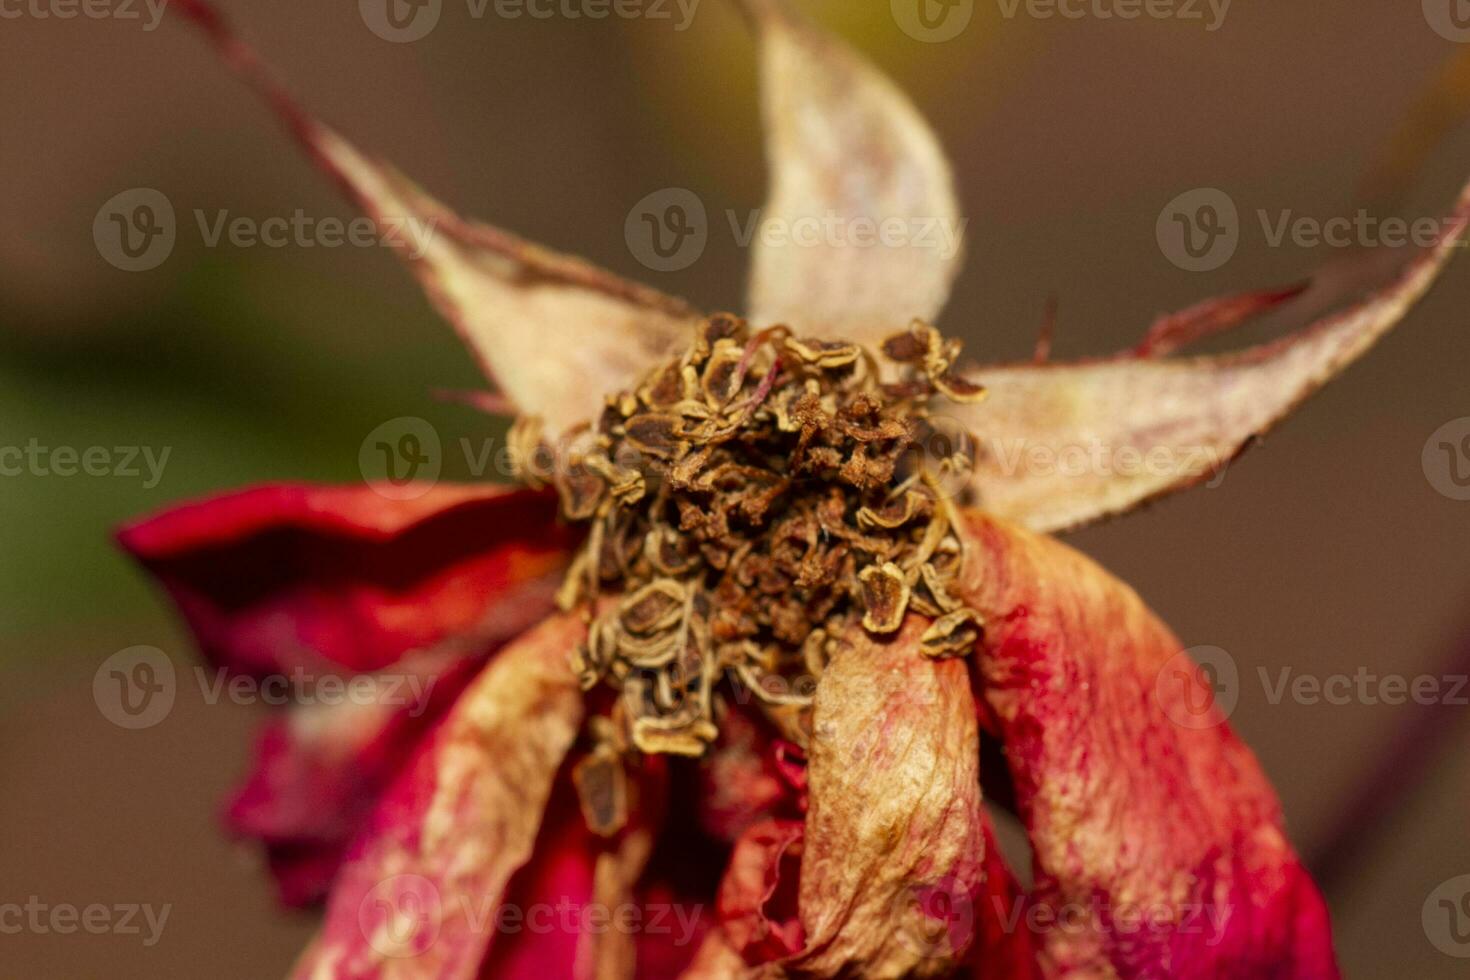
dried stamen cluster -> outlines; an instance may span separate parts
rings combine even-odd
[[[565,609],[585,603],[592,624],[577,663],[585,690],[607,684],[617,691],[610,724],[599,726],[620,749],[699,756],[717,735],[721,681],[728,679],[736,696],[752,695],[790,738],[803,743],[812,690],[829,657],[829,644],[855,621],[876,635],[896,631],[910,608],[935,619],[922,641],[930,655],[964,654],[977,640],[981,623],[949,591],[963,560],[964,543],[955,532],[955,501],[973,464],[970,437],[929,410],[936,394],[964,402],[981,398],[984,391],[951,372],[960,347],[921,322],[883,344],[883,354],[896,365],[885,379],[873,354],[855,345],[800,339],[781,326],[754,334],[738,318],[717,315],[706,321],[689,351],[654,370],[636,390],[611,397],[596,424],[567,436],[578,447],[558,458],[544,442],[535,420],[521,420],[513,431],[524,480],[555,484],[566,519],[591,523],[587,541],[574,560],[560,598]],[[525,461],[549,458],[557,463],[539,475]]]

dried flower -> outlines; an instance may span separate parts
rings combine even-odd
[[[1137,351],[1077,364],[963,367],[958,346],[929,325],[944,303],[959,257],[912,245],[755,250],[749,317],[702,316],[682,301],[457,216],[298,108],[203,2],[177,0],[282,114],[309,151],[376,219],[431,218],[439,231],[413,269],[521,415],[511,438],[528,489],[438,486],[411,500],[388,500],[367,487],[268,486],[176,509],[124,529],[121,540],[170,590],[209,659],[234,672],[264,676],[295,668],[436,681],[427,705],[294,706],[262,734],[257,769],[228,810],[233,829],[262,843],[286,900],[304,904],[331,892],[323,930],[296,967],[299,977],[1218,976],[1336,977],[1325,907],[1285,837],[1278,803],[1253,758],[1224,723],[1184,727],[1169,720],[1198,691],[1154,684],[1181,645],[1128,588],[1045,533],[1116,515],[1204,478],[1368,348],[1427,289],[1465,231],[1470,197],[1462,198],[1442,242],[1369,298],[1285,340],[1230,356],[1165,359],[1162,355],[1291,298],[1287,290],[1216,300],[1160,322]],[[768,0],[744,0],[761,42],[775,188],[766,221],[825,214],[958,221],[949,168],[932,135],[902,94],[853,53]],[[537,907],[710,909],[683,932],[598,927],[585,917],[546,936],[507,933],[500,912]],[[975,448],[981,443],[1161,450],[1169,466],[1077,473],[1017,468]],[[1035,883],[1024,891],[1001,859],[981,796],[982,781],[1009,785],[1035,855]],[[981,774],[981,734],[1003,747],[1007,772]]]

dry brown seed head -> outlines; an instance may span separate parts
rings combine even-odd
[[[611,714],[595,722],[618,733],[596,743],[649,753],[701,755],[716,736],[723,684],[799,742],[806,739],[812,695],[835,638],[857,624],[883,635],[898,629],[908,609],[940,618],[925,646],[937,655],[959,649],[975,625],[948,590],[964,559],[948,477],[966,461],[970,439],[938,439],[929,406],[937,392],[977,398],[978,389],[951,375],[959,348],[922,322],[883,345],[893,365],[886,369],[857,345],[801,338],[779,325],[752,335],[741,319],[722,315],[708,319],[689,350],[664,362],[631,391],[613,394],[595,428],[581,431],[565,457],[544,470],[561,494],[564,517],[589,524],[587,542],[575,558],[559,600],[567,607],[585,603],[591,626],[575,662],[585,689],[605,684],[620,692]],[[522,421],[512,432],[518,459],[543,458],[546,442],[536,424]],[[589,823],[610,827],[609,793],[590,792]],[[582,780],[595,790],[613,777],[589,761]]]

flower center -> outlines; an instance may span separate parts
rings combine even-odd
[[[591,625],[576,660],[584,690],[611,689],[611,707],[595,728],[617,750],[699,756],[714,741],[729,701],[758,704],[788,738],[805,745],[813,691],[837,637],[856,624],[880,636],[897,630],[910,607],[936,620],[922,641],[933,656],[965,651],[978,637],[979,619],[950,593],[966,547],[956,532],[956,500],[967,491],[974,441],[954,419],[935,410],[936,394],[957,402],[978,400],[985,392],[951,373],[960,346],[921,322],[883,344],[886,372],[875,355],[854,344],[806,340],[779,326],[752,334],[742,319],[718,314],[703,323],[691,348],[652,370],[634,390],[610,396],[597,423],[573,431],[551,448],[534,419],[519,419],[512,434],[521,478],[534,485],[554,484],[565,519],[591,525],[558,597],[563,608],[585,607]]]

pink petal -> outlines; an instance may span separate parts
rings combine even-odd
[[[586,629],[576,616],[555,616],[508,646],[467,690],[379,805],[336,885],[321,933],[295,967],[299,978],[474,977],[497,935],[497,916],[512,876],[530,860],[554,783],[583,721],[583,700],[569,656]]]
[[[348,702],[334,705],[294,705],[262,726],[251,770],[226,807],[225,820],[234,835],[258,840],[265,846],[268,864],[283,903],[299,907],[324,899],[351,840],[356,837],[383,790],[414,749],[485,662],[484,654],[467,657],[448,651],[408,657],[383,677],[375,703]]]
[[[1250,752],[1210,708],[1210,687],[1180,652],[1180,644],[1131,590],[1081,555],[1049,538],[1032,535],[980,513],[967,517],[972,556],[957,593],[989,623],[979,653],[980,691],[998,725],[1035,857],[1036,883],[1032,900],[1046,916],[1031,919],[1049,976],[1336,978],[1326,907],[1285,837],[1278,801]],[[1190,683],[1188,689],[1173,681],[1172,670]]]
[[[990,389],[987,400],[948,410],[979,436],[982,451],[975,477],[982,509],[1035,530],[1063,530],[1126,512],[1151,500],[1212,478],[1254,439],[1284,420],[1303,400],[1340,373],[1400,321],[1431,285],[1456,249],[1470,216],[1470,192],[1467,188],[1448,223],[1441,243],[1409,264],[1394,281],[1362,301],[1287,338],[1231,355],[1167,360],[1127,355],[1090,362],[983,368],[967,374]],[[1157,328],[1145,345],[1166,349],[1271,305],[1272,294],[1259,294],[1211,308],[1193,310],[1181,332],[1178,322]]]
[[[271,104],[314,160],[379,224],[393,229],[410,219],[432,228],[423,256],[404,255],[435,305],[456,327],[485,370],[522,413],[542,416],[554,434],[601,411],[603,394],[624,389],[650,365],[687,341],[696,315],[687,304],[645,286],[626,281],[583,260],[547,249],[490,226],[466,221],[424,193],[391,166],[364,155],[298,105],[274,80],[254,52],[234,35],[214,8],[201,0],[178,0],[170,5],[196,21],[217,45],[223,58]]]
[[[783,0],[745,0],[744,6],[757,27],[761,45],[763,103],[772,186],[756,238],[750,282],[749,315],[759,324],[786,323],[800,330],[875,346],[884,338],[906,327],[914,317],[934,319],[948,298],[950,286],[963,257],[961,220],[950,168],[937,139],[906,96],[862,57],[792,14]],[[771,244],[766,236],[799,234],[804,221],[820,231],[817,241]],[[881,230],[886,222],[903,224],[904,232],[895,239],[872,235],[864,245],[864,227]]]
[[[482,653],[548,613],[571,539],[554,524],[556,504],[552,496],[494,486],[437,486],[414,500],[389,500],[365,486],[268,485],[180,507],[123,528],[118,539],[168,589],[210,661],[234,671],[260,676],[288,674],[297,669],[316,674],[335,670],[372,671],[394,664],[410,650],[430,648],[453,638],[466,641],[465,655]]]

